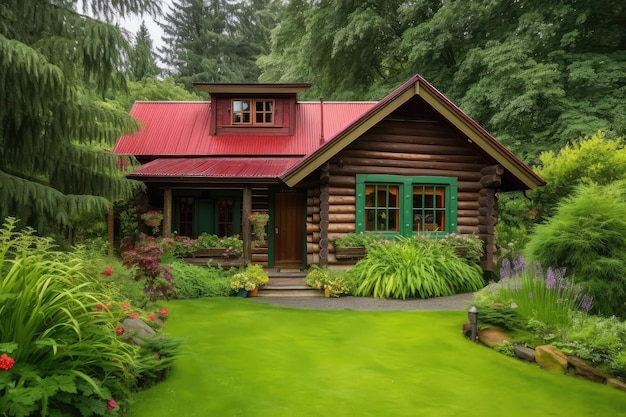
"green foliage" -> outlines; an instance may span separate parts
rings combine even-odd
[[[605,186],[593,185],[579,186],[574,196],[561,202],[554,217],[544,224],[538,225],[526,248],[529,256],[545,265],[566,269],[576,282],[583,286],[586,292],[593,297],[593,312],[609,316],[614,314],[620,317],[626,317],[626,246],[626,184],[623,180]]]
[[[530,194],[534,208],[538,210],[539,219],[545,219],[551,217],[555,212],[559,202],[573,194],[576,186],[585,183],[592,183],[603,185],[626,178],[626,151],[621,138],[610,140],[606,138],[604,133],[599,132],[590,137],[581,139],[563,148],[556,154],[551,151],[543,153],[540,158],[541,166],[535,171],[548,183],[544,186],[538,188]]]
[[[177,298],[182,299],[227,296],[231,294],[230,281],[230,273],[220,268],[210,267],[200,267],[188,264],[181,261],[172,262],[172,268],[171,272],[174,278],[174,284]]]
[[[221,237],[214,235],[203,233],[195,239],[192,239],[191,245],[188,247],[193,251],[198,249],[217,248],[224,248],[233,253],[242,254],[243,252],[243,243],[239,236],[237,235],[226,237]]]
[[[341,235],[336,235],[330,238],[329,240],[335,248],[356,247],[367,247],[383,239],[381,235],[376,234],[372,233],[348,233]]]
[[[493,349],[498,352],[507,356],[511,357],[515,357],[514,348],[514,344],[506,340],[501,343],[494,346]]]
[[[507,305],[498,306],[496,302],[490,302],[489,304],[480,302],[482,292],[493,290],[493,287],[489,286],[475,295],[475,303],[471,303],[476,306],[479,312],[479,325],[482,327],[496,326],[505,330],[514,331],[523,330],[527,328],[528,319],[526,319],[516,310]]]
[[[442,244],[454,250],[456,254],[470,263],[478,264],[483,255],[484,251],[483,247],[484,243],[479,237],[478,235],[467,235],[454,233],[450,233],[441,238],[440,240]]]
[[[368,256],[356,264],[350,271],[358,285],[355,291],[356,295],[367,296],[373,296],[379,298],[400,298],[404,299],[412,297],[428,298],[479,290],[483,285],[482,272],[479,266],[469,264],[457,256],[451,248],[436,240],[416,239],[402,239],[394,243],[371,245],[368,250]]]
[[[324,289],[328,288],[330,295],[334,297],[338,297],[352,293],[353,285],[349,280],[347,271],[336,269],[332,269],[322,268],[314,264],[309,270],[305,279],[305,283],[306,285],[316,289]]]
[[[131,170],[137,162],[132,157],[111,155],[108,148],[120,133],[135,131],[139,126],[126,113],[115,109],[102,100],[102,94],[111,89],[124,88],[124,60],[128,46],[117,27],[76,13],[71,2],[38,1],[36,8],[32,3],[11,0],[0,4],[0,109],[0,194],[0,217],[19,215],[26,224],[37,227],[41,233],[51,233],[73,225],[72,221],[86,212],[102,216],[116,199],[130,197],[141,187],[139,183],[125,179],[121,166]],[[84,2],[85,8],[99,15],[109,16],[140,10],[153,10],[153,0],[125,0],[118,2]]]
[[[255,287],[265,285],[269,280],[269,276],[259,264],[252,264],[232,275],[230,283],[230,288],[235,290],[244,289],[251,292]]]

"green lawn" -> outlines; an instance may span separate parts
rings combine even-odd
[[[466,316],[466,312],[374,312],[302,310],[272,306],[240,298],[232,298],[169,302],[170,318],[165,326],[168,334],[187,337],[186,353],[178,360],[166,381],[137,395],[130,417],[209,417],[244,416],[252,417],[365,416],[437,416],[513,417],[517,416],[610,417],[626,416],[626,393],[604,386],[566,376],[552,374],[470,342],[462,337],[460,327]]]

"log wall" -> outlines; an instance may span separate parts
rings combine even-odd
[[[458,232],[465,234],[479,234],[487,245],[493,245],[495,228],[494,216],[498,216],[495,188],[497,172],[480,172],[490,165],[488,161],[446,124],[435,119],[416,121],[387,118],[381,122],[330,160],[328,166],[328,173],[319,173],[328,184],[320,182],[321,186],[309,189],[307,201],[307,248],[309,264],[320,263],[320,229],[320,221],[325,220],[319,208],[322,201],[327,209],[329,238],[335,235],[355,232],[356,209],[356,174],[387,174],[405,176],[449,176],[458,178]],[[327,243],[327,264],[336,265],[355,263],[336,259],[332,245]],[[482,267],[489,267],[489,262],[485,262]]]

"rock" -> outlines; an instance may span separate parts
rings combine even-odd
[[[567,356],[557,348],[551,345],[542,345],[535,348],[535,358],[538,365],[542,368],[552,372],[565,373],[568,363]]]
[[[570,366],[574,368],[575,375],[580,377],[594,382],[603,383],[610,377],[599,370],[591,366],[581,359],[574,356],[568,356],[568,362]]]
[[[616,378],[607,378],[606,383],[609,386],[611,386],[620,390],[626,392],[626,382]]]
[[[482,330],[478,330],[478,338],[480,342],[489,347],[492,348],[496,345],[502,344],[504,341],[513,342],[513,340],[500,329],[497,327],[491,327]]]
[[[531,362],[535,362],[535,353],[534,349],[525,346],[519,345],[514,345],[514,346],[513,350],[516,357],[525,361]]]
[[[153,337],[156,333],[151,327],[140,319],[127,318],[121,323],[125,331],[123,337],[131,343],[141,345],[143,340],[149,339]]]

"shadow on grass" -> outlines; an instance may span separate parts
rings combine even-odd
[[[566,376],[552,374],[472,343],[463,337],[460,328],[467,314],[463,311],[430,312],[396,311],[381,312],[302,310],[268,305],[239,298],[213,299],[169,302],[170,316],[165,329],[170,335],[187,337],[187,353],[178,360],[166,381],[136,396],[136,401],[129,415],[133,417],[212,416],[284,417],[303,416],[438,416],[505,416],[626,417],[626,394],[615,389]]]

